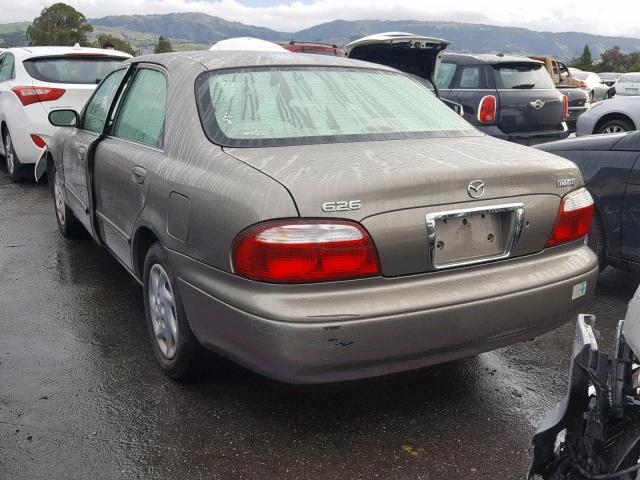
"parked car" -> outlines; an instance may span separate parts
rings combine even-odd
[[[464,54],[444,54],[439,70],[436,84],[442,97],[461,104],[464,109],[466,119],[484,133],[499,138],[528,145],[565,138],[569,135],[569,130],[565,121],[569,114],[568,98],[557,90],[541,62],[520,56],[483,54],[474,55]]]
[[[33,167],[56,129],[47,120],[48,111],[62,107],[81,109],[102,78],[116,65],[131,56],[127,53],[111,50],[77,47],[34,47],[12,48],[0,54],[0,148],[0,155],[5,157],[9,174],[14,181],[33,176]]]
[[[574,69],[571,69],[573,76],[578,79],[584,82],[582,88],[588,92],[591,103],[598,101],[609,99],[615,94],[615,89],[606,85],[596,73],[582,71]]]
[[[640,95],[640,73],[628,73],[621,76],[616,83],[614,87],[617,95],[624,96],[635,96]]]
[[[383,64],[426,79],[435,84],[436,90],[442,99],[462,105],[465,119],[488,135],[525,144],[529,144],[568,137],[569,131],[564,121],[568,114],[568,103],[565,96],[557,91],[541,63],[525,57],[498,55],[474,55],[441,53],[449,46],[447,41],[404,33],[392,32],[365,37],[350,43],[343,48],[347,57]]]
[[[541,61],[550,75],[557,89],[568,98],[568,116],[566,120],[570,132],[575,132],[578,117],[587,110],[590,100],[589,94],[580,87],[583,82],[573,77],[569,69],[566,64],[552,56],[534,55],[528,57],[536,60]]]
[[[334,45],[319,43],[289,41],[291,42],[279,44],[284,48],[295,53],[304,53],[337,56],[344,56],[343,50]]]
[[[622,73],[614,72],[601,72],[603,73],[599,73],[599,76],[606,86],[612,87],[616,82],[622,75]]]
[[[579,117],[576,128],[576,136],[607,133],[617,133],[636,130],[640,124],[640,97],[619,97],[617,96],[604,102],[598,102],[591,104],[587,111]]]
[[[209,48],[209,51],[258,51],[281,52],[288,52],[283,47],[276,43],[252,37],[235,37],[218,41]]]
[[[640,132],[593,136],[565,140],[538,146],[536,148],[568,159],[577,164],[580,169],[586,185],[595,200],[594,218],[588,238],[588,243],[597,254],[601,268],[608,265],[636,270],[640,268]]]
[[[84,226],[143,286],[147,324],[156,357],[164,372],[179,379],[192,372],[205,346],[267,376],[290,382],[328,382],[386,374],[464,357],[535,336],[570,320],[594,291],[598,273],[597,258],[584,242],[594,205],[574,164],[559,157],[485,136],[438,100],[432,92],[408,76],[387,67],[337,57],[268,52],[181,52],[139,57],[120,67],[104,79],[81,114],[66,109],[49,113],[53,124],[66,127],[55,134],[48,150],[49,175],[60,232],[69,237]]]

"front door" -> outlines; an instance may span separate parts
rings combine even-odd
[[[621,258],[627,260],[640,263],[640,156],[636,161],[629,179],[623,204],[622,219]]]
[[[132,263],[130,243],[136,221],[145,204],[149,187],[151,170],[164,159],[163,146],[167,88],[165,75],[159,68],[150,66],[138,66],[115,115],[115,122],[108,136],[98,144],[95,151],[93,172],[95,196],[95,211],[101,237],[105,245],[127,267],[132,268]]]
[[[63,169],[67,201],[69,206],[75,215],[88,231],[92,231],[89,210],[90,206],[87,171],[88,152],[103,133],[108,113],[111,105],[126,72],[127,68],[122,68],[111,73],[98,87],[85,108],[80,127],[75,129],[73,133],[66,138],[63,150]]]

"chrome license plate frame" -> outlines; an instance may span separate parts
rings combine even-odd
[[[510,257],[514,247],[518,243],[524,227],[525,219],[525,211],[523,203],[513,203],[509,204],[502,204],[444,211],[427,214],[425,218],[427,231],[430,267],[434,270],[439,270],[477,264],[504,259]],[[438,223],[451,219],[471,219],[475,216],[483,215],[501,216],[501,221],[506,217],[505,232],[500,235],[503,247],[499,252],[493,255],[477,257],[470,256],[466,258],[461,258],[450,261],[438,262],[438,238],[437,229]]]

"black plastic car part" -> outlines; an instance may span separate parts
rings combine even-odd
[[[635,336],[640,322],[640,296],[636,294],[625,320],[619,322],[611,356],[598,350],[597,341],[601,335],[594,328],[596,317],[591,315],[579,315],[575,331],[568,394],[557,406],[546,414],[532,439],[533,456],[528,479],[541,478],[547,480],[596,480],[615,479],[634,480],[640,469],[640,397],[638,393],[638,356],[629,345],[639,345],[635,337],[628,343],[625,337],[625,331]],[[625,329],[625,322],[634,328]]]

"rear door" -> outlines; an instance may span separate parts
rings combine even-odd
[[[504,133],[522,133],[553,130],[558,130],[562,128],[564,107],[562,94],[558,92],[549,74],[541,63],[516,62],[493,65],[492,69],[498,91],[500,107],[498,113],[498,125]]]
[[[635,163],[634,167],[630,176],[623,205],[622,218],[621,258],[640,263],[640,158],[638,158]]]
[[[124,94],[117,111],[114,125],[109,136],[98,144],[95,152],[94,181],[97,220],[103,242],[120,261],[128,267],[132,267],[130,243],[136,221],[145,204],[150,182],[147,173],[164,159],[164,137],[167,85],[166,77],[163,70],[155,66],[143,65],[136,67],[136,71]]]
[[[67,201],[74,214],[88,230],[92,231],[89,212],[90,210],[89,179],[87,175],[87,159],[90,158],[89,152],[93,145],[103,134],[110,108],[127,72],[127,68],[121,68],[110,74],[97,89],[85,107],[82,117],[80,127],[76,129],[66,138],[63,150],[63,168]]]

